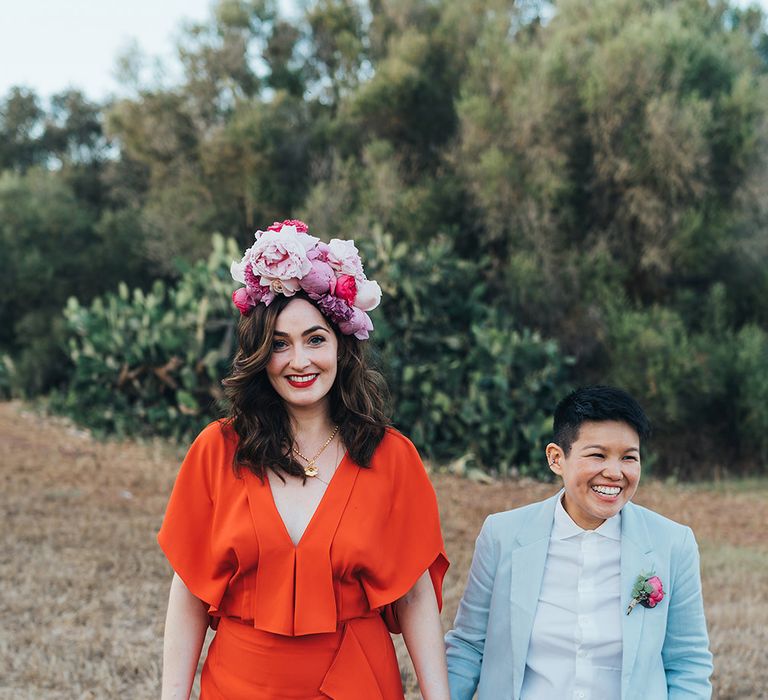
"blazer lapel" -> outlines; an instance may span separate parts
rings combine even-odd
[[[643,607],[637,606],[629,616],[625,614],[631,599],[631,591],[638,576],[642,573],[649,573],[654,567],[652,555],[653,551],[652,542],[640,511],[631,503],[627,503],[622,510],[621,565],[621,592],[623,645],[622,660],[622,698],[627,697],[630,679],[640,644],[645,616]]]
[[[556,503],[562,492],[553,497],[542,502],[532,515],[529,523],[517,536],[515,545],[511,555],[511,584],[510,589],[511,615],[511,632],[512,670],[514,692],[513,697],[518,698],[521,691],[528,648],[541,587]]]

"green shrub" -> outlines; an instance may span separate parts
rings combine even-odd
[[[760,327],[750,325],[743,328],[734,335],[733,351],[731,355],[733,362],[732,382],[735,389],[734,412],[738,442],[742,458],[747,461],[752,474],[764,473],[768,464],[768,397],[768,334]]]
[[[684,323],[680,314],[668,308],[637,310],[617,307],[607,314],[607,340],[609,367],[606,380],[630,391],[644,406],[654,426],[653,446],[661,451],[658,456],[659,472],[687,478],[710,478],[718,466],[725,472],[763,474],[768,460],[768,441],[765,428],[768,424],[768,333],[754,324],[737,329],[727,326],[722,285],[714,285],[699,313],[699,328],[693,331]]]
[[[176,287],[169,288],[158,280],[148,293],[120,284],[118,291],[96,299],[87,309],[71,297],[64,312],[72,334],[68,344],[74,371],[67,389],[53,397],[52,406],[102,433],[145,435],[158,434],[187,440],[217,414],[221,397],[220,380],[226,372],[232,351],[236,312],[230,301],[232,283],[229,274],[229,263],[240,255],[235,244],[217,235],[213,239],[213,251],[207,262],[200,262],[184,271]]]
[[[544,457],[544,447],[552,436],[552,417],[555,406],[568,390],[566,381],[571,358],[563,357],[555,341],[542,339],[539,334],[526,329],[519,331],[500,312],[492,310],[484,322],[472,326],[466,365],[466,395],[457,397],[465,432],[469,439],[470,452],[489,470],[503,474],[518,473],[544,479],[552,478]]]
[[[376,315],[376,340],[395,403],[395,422],[426,454],[441,460],[463,457],[488,471],[501,474],[520,473],[546,477],[548,473],[541,454],[551,431],[551,414],[557,400],[567,391],[566,376],[570,360],[561,355],[556,343],[517,326],[505,312],[503,300],[497,300],[500,310],[490,305],[480,272],[487,267],[487,260],[461,260],[455,253],[448,239],[438,238],[415,250],[374,231],[370,269],[383,288],[385,300]]]

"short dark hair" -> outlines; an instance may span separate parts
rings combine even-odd
[[[651,428],[649,420],[639,403],[627,392],[615,387],[600,385],[577,388],[558,403],[554,415],[554,442],[568,455],[573,443],[577,440],[582,423],[590,421],[617,421],[626,423],[635,429],[641,441],[650,435]]]

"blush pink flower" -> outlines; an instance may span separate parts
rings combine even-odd
[[[340,275],[336,282],[335,296],[339,297],[351,305],[354,304],[357,293],[356,279],[350,275]]]
[[[357,282],[357,294],[354,305],[362,311],[370,311],[376,308],[380,303],[382,291],[378,283],[368,279]]]
[[[232,262],[230,269],[233,279],[245,285],[250,305],[253,306],[261,302],[268,306],[274,298],[274,293],[269,286],[264,286],[260,284],[260,279],[255,276],[250,261],[250,248],[241,262]],[[240,298],[244,299],[241,293]]]
[[[292,226],[284,225],[280,231],[268,231],[261,233],[250,250],[250,256],[246,264],[250,264],[253,273],[260,278],[260,285],[271,287],[273,291],[292,296],[300,287],[299,280],[311,270],[311,264],[306,254],[320,239],[298,231]],[[272,284],[279,279],[280,285]]]
[[[347,241],[338,239],[332,239],[328,245],[327,257],[330,265],[341,274],[350,275],[359,279],[365,279],[362,265],[357,248],[352,240]]]
[[[308,252],[308,256],[311,261],[316,260],[320,260],[324,262],[328,262],[329,257],[328,256],[329,250],[328,245],[321,241],[319,241],[317,245]]]

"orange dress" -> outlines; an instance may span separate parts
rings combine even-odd
[[[397,661],[389,631],[400,632],[393,605],[428,568],[440,607],[442,603],[441,586],[448,564],[443,545],[435,493],[413,444],[401,434],[389,429],[366,470],[344,455],[298,545],[293,544],[275,505],[268,479],[260,480],[245,468],[236,476],[231,465],[238,438],[224,422],[215,422],[206,427],[191,446],[177,478],[157,540],[173,568],[193,594],[207,603],[216,634],[208,652],[201,677],[201,700],[268,700],[290,698],[309,700],[403,700],[403,691]]]

